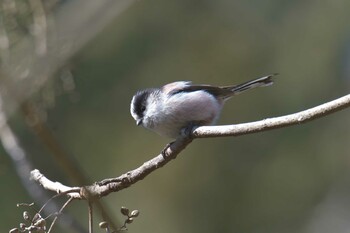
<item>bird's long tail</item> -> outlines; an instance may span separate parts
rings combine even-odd
[[[245,91],[253,88],[260,87],[269,86],[273,84],[274,81],[272,77],[278,74],[273,74],[271,75],[270,75],[259,78],[245,82],[241,84],[229,87],[224,87],[231,90],[231,95],[236,95],[241,93]]]

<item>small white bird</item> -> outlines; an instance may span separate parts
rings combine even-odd
[[[152,88],[139,91],[133,96],[131,103],[130,111],[137,124],[154,131],[163,136],[173,138],[177,138],[185,130],[190,130],[194,127],[208,125],[213,125],[218,119],[223,106],[226,100],[247,90],[257,87],[269,86],[273,84],[273,74],[246,82],[238,85],[219,87],[208,85],[195,85],[188,81],[180,81],[167,84],[160,88]]]

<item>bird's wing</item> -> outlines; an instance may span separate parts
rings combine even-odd
[[[181,92],[189,86],[191,85],[191,81],[176,81],[178,82],[173,82],[165,85],[161,88],[163,93],[170,95],[173,95],[177,93]]]
[[[231,90],[228,88],[224,88],[208,85],[204,85],[198,84],[200,85],[194,85],[189,81],[178,81],[180,82],[176,82],[168,84],[164,86],[163,85],[163,90],[166,94],[170,95],[174,95],[179,93],[200,91],[205,91],[215,96],[225,96],[230,94]]]

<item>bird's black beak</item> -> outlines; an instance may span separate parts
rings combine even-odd
[[[142,119],[140,119],[136,120],[137,127],[138,126],[142,124]]]

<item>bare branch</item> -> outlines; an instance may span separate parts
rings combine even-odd
[[[78,187],[72,187],[66,186],[58,182],[54,182],[48,179],[37,170],[33,170],[32,172],[31,170],[31,179],[38,182],[39,184],[43,186],[43,188],[49,190],[54,191],[59,194],[60,193],[66,193],[67,191],[67,196],[71,197],[75,199],[80,199],[80,193],[79,195],[80,188]]]
[[[200,127],[194,130],[193,133],[194,138],[222,137],[243,135],[273,129],[280,128],[292,125],[305,123],[306,122],[325,116],[337,111],[339,111],[350,106],[350,94],[334,100],[309,109],[296,113],[288,115],[273,118],[269,118],[264,120],[254,122],[239,124],[232,125],[214,126],[206,126]]]
[[[224,136],[235,136],[252,133],[264,131],[272,129],[284,127],[296,124],[300,124],[317,118],[322,117],[334,112],[339,111],[350,106],[350,94],[345,96],[310,109],[293,114],[279,117],[271,118],[255,122],[235,125],[217,126],[205,126],[196,128],[190,137],[181,137],[164,149],[163,152],[152,159],[146,162],[139,167],[124,174],[118,177],[104,180],[89,186],[82,187],[80,191],[80,195],[76,194],[76,198],[92,200],[94,198],[100,198],[109,194],[109,193],[119,191],[141,180],[157,169],[163,166],[176,157],[195,138],[215,137]],[[46,178],[37,170],[33,170],[31,173],[31,177],[36,181],[43,185],[47,189],[57,192],[61,192],[70,188],[59,183],[50,181]]]

